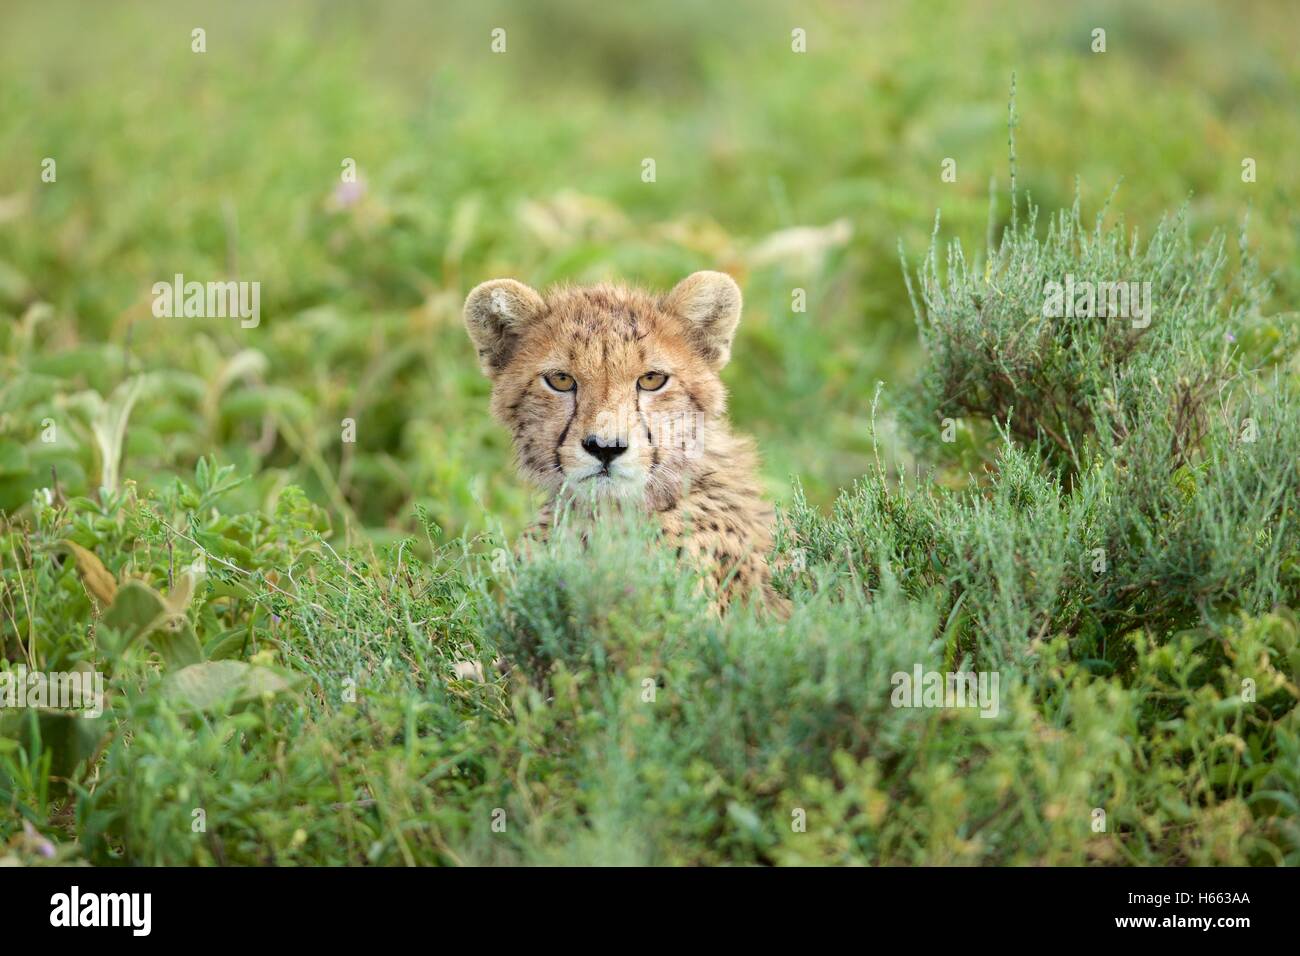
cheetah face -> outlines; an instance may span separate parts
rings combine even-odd
[[[675,498],[725,409],[725,392],[717,375],[727,361],[742,303],[736,283],[723,273],[700,272],[689,277],[663,297],[614,286],[552,289],[546,297],[511,279],[494,280],[474,288],[465,304],[465,321],[484,372],[493,382],[492,413],[511,430],[520,468],[527,477],[552,494],[581,494],[639,500],[654,508]]]

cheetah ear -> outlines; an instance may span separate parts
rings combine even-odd
[[[495,377],[507,364],[517,344],[520,331],[544,310],[544,303],[540,295],[530,287],[512,279],[496,279],[478,285],[468,294],[464,307],[464,322],[477,353],[482,371],[489,378]]]
[[[700,356],[717,372],[729,361],[731,343],[741,315],[742,299],[740,289],[730,276],[716,271],[700,271],[689,276],[674,287],[664,299],[664,308],[686,321],[691,342]]]

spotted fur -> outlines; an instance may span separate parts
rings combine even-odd
[[[766,555],[771,545],[772,509],[763,502],[756,478],[757,462],[752,442],[732,434],[726,419],[726,394],[718,374],[727,361],[741,310],[741,293],[732,278],[718,272],[698,272],[663,296],[617,285],[553,288],[544,296],[513,279],[492,280],[473,289],[465,302],[465,322],[483,370],[493,383],[491,413],[511,431],[520,472],[549,495],[538,522],[543,535],[560,503],[606,499],[633,504],[657,516],[666,536],[710,575],[722,610],[735,598],[751,592],[771,604],[779,603],[771,589]],[[667,382],[655,391],[641,387],[647,373],[665,373]],[[557,390],[550,382],[569,383],[572,391]]]

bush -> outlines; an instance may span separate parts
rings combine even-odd
[[[99,500],[40,498],[0,534],[8,601],[7,658],[58,670],[90,664],[109,675],[108,709],[97,723],[32,712],[11,717],[0,757],[0,797],[20,813],[0,828],[17,860],[84,858],[96,863],[1299,863],[1297,781],[1300,633],[1296,621],[1299,424],[1282,367],[1285,337],[1271,335],[1247,261],[1232,286],[1213,246],[1198,251],[1163,225],[1140,257],[1114,233],[1081,233],[1077,205],[1039,240],[1033,216],[1009,229],[982,269],[968,270],[957,246],[941,283],[934,248],[920,270],[918,312],[927,358],[909,413],[936,482],[871,470],[824,515],[796,493],[778,526],[778,585],[793,601],[788,621],[743,606],[721,620],[651,529],[625,518],[580,531],[563,523],[550,541],[514,557],[495,539],[439,544],[437,524],[421,514],[427,540],[336,554],[322,512],[291,486],[249,511],[233,469],[201,460],[193,479],[141,494],[131,483]],[[1063,270],[1094,277],[1151,276],[1164,307],[1139,334],[1113,320],[1044,321],[1035,296]],[[896,706],[899,674],[996,675],[992,708]],[[169,608],[166,627],[133,618],[125,593]],[[974,481],[948,488],[952,463],[979,467]],[[960,418],[959,441],[944,442],[942,418]]]

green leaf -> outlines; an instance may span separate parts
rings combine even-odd
[[[38,759],[41,754],[51,754],[50,778],[74,779],[79,766],[95,753],[107,722],[103,717],[89,718],[74,712],[44,709],[31,709],[21,714],[13,726],[6,728],[6,732],[18,740],[22,748],[35,753]]]
[[[167,676],[162,685],[163,696],[172,703],[184,709],[196,711],[224,710],[232,705],[239,705],[292,690],[298,679],[288,677],[273,669],[255,666],[242,661],[222,660],[192,664]]]
[[[173,617],[164,624],[151,630],[148,637],[149,642],[161,655],[166,666],[170,670],[180,669],[201,662],[203,658],[202,649],[192,626],[188,620],[183,617]]]
[[[238,657],[249,640],[249,628],[244,625],[225,631],[211,639],[204,645],[204,657],[208,660],[220,660]]]
[[[1246,802],[1257,812],[1267,815],[1279,815],[1300,816],[1300,803],[1295,794],[1280,790],[1269,790],[1259,791],[1248,797]]]
[[[227,537],[209,532],[198,532],[195,537],[204,548],[210,553],[245,567],[255,562],[254,555],[251,549],[246,546]]]
[[[122,650],[133,641],[149,632],[163,621],[167,612],[164,600],[156,591],[140,581],[128,581],[119,589],[111,607],[104,617],[104,624],[112,628],[121,636],[122,640],[117,650]]]

